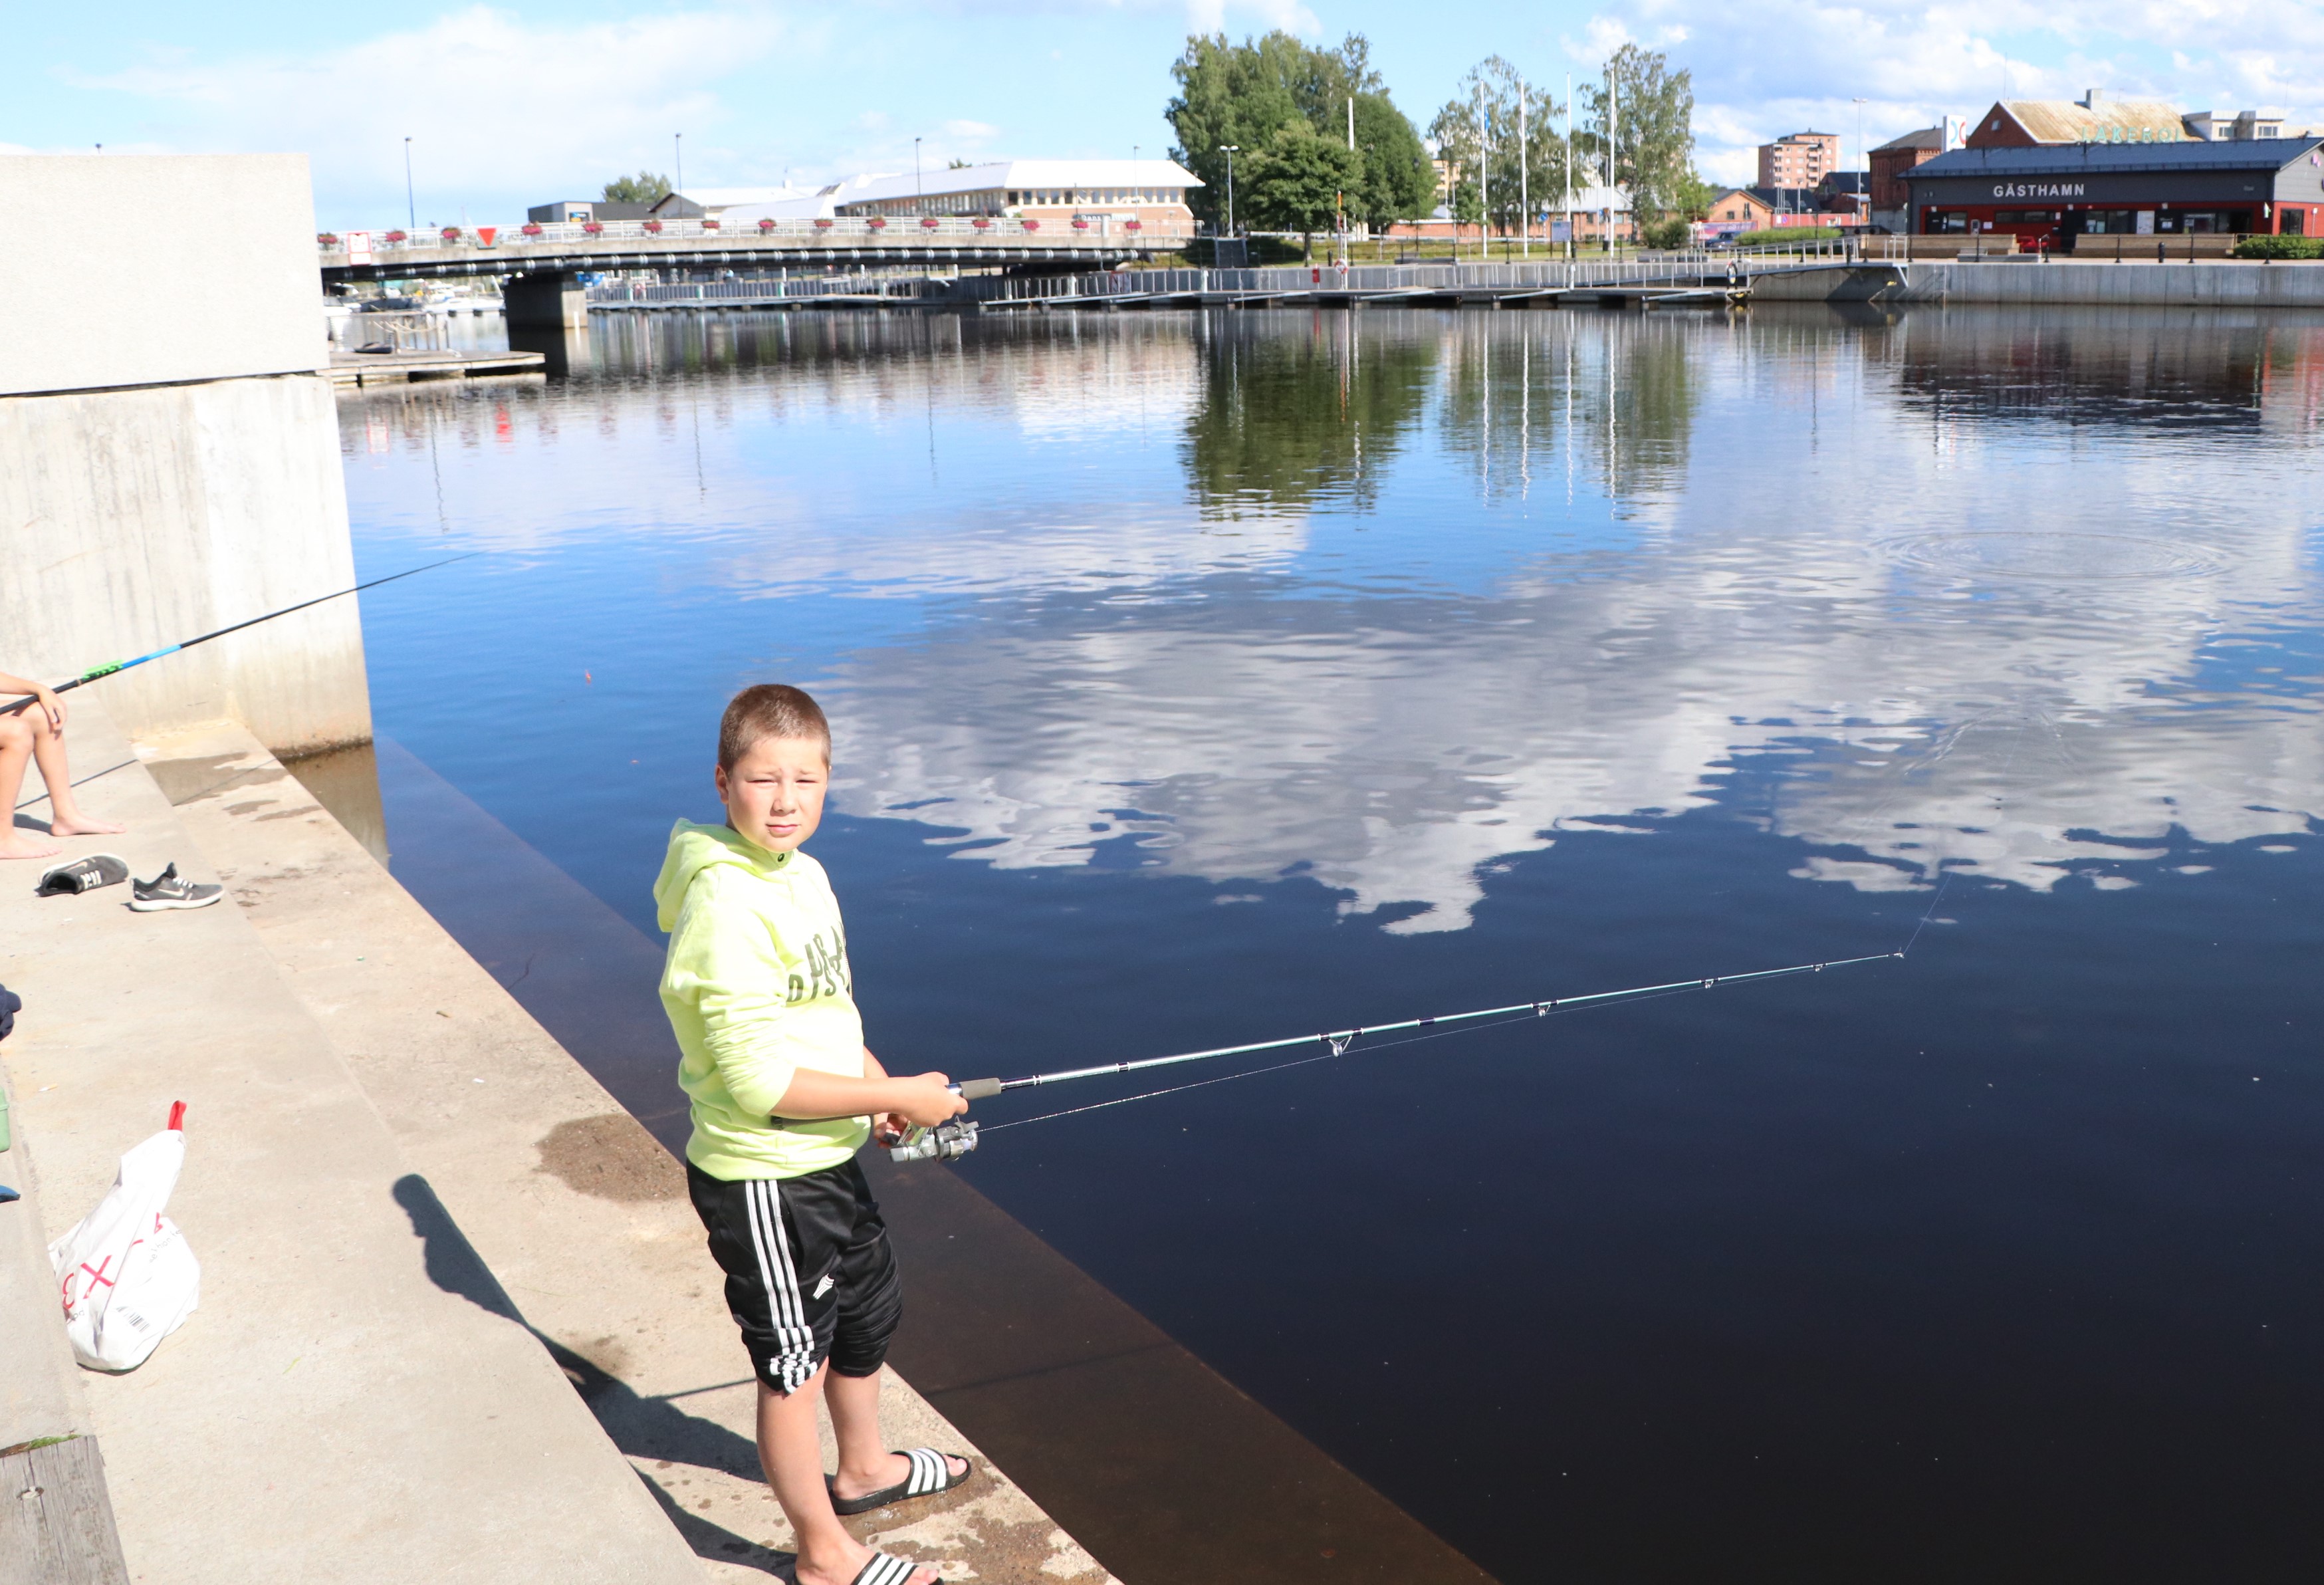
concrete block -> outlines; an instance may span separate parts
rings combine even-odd
[[[0,395],[220,379],[317,370],[327,354],[309,169],[304,154],[174,156],[0,156],[0,214],[11,217],[11,241],[0,249]]]
[[[325,377],[306,375],[0,399],[0,522],[7,526],[8,574],[0,579],[0,669],[57,679],[353,585],[355,580],[334,396]],[[369,739],[371,725],[358,607],[353,597],[268,623],[92,685],[124,729],[143,734],[217,719],[239,719],[275,751],[296,755]]]

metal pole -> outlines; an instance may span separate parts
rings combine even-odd
[[[1482,83],[1480,75],[1476,94],[1476,102],[1480,137],[1479,165],[1480,197],[1480,259],[1489,263],[1489,111],[1483,102],[1481,94]]]
[[[682,195],[684,189],[682,155],[682,132],[674,134],[674,159],[676,190]]]
[[[411,161],[411,137],[406,136],[403,141],[407,175],[408,221],[410,233],[416,234],[416,204],[412,181]]]
[[[1238,145],[1220,145],[1221,151],[1227,155],[1227,227],[1229,235],[1234,235],[1234,198],[1232,154],[1240,150]]]
[[[1870,190],[1869,186],[1868,154],[1864,134],[1864,97],[1858,97],[1854,99],[1858,114],[1858,142],[1863,180],[1858,195],[1858,236],[1861,239],[1868,226]]]
[[[1529,188],[1529,144],[1527,139],[1526,99],[1529,94],[1526,86],[1520,78],[1518,86],[1521,247],[1521,256],[1529,260],[1530,226]]]
[[[1606,251],[1610,254],[1613,251],[1615,216],[1617,212],[1613,206],[1618,184],[1618,85],[1609,71],[1607,78],[1609,95],[1609,153],[1608,158],[1609,189]]]
[[[1572,78],[1569,70],[1565,77],[1565,115],[1566,129],[1563,164],[1563,206],[1568,233],[1566,243],[1566,259],[1570,264],[1574,255],[1572,190],[1571,179],[1573,152],[1572,141]]]

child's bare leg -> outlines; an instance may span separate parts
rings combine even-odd
[[[51,726],[44,712],[36,705],[20,713],[30,721],[34,734],[32,752],[49,791],[52,817],[50,833],[57,837],[120,834],[125,829],[122,825],[91,819],[80,810],[73,795],[68,759],[61,732]]]
[[[839,1467],[833,1482],[836,1496],[850,1500],[906,1481],[911,1471],[908,1457],[886,1449],[878,1421],[879,1383],[878,1374],[856,1378],[831,1369],[826,1374],[825,1396],[838,1447]],[[947,1456],[948,1471],[956,1477],[967,1472],[964,1461]]]
[[[818,1408],[827,1380],[844,1380],[821,1367],[804,1387],[788,1395],[778,1394],[762,1382],[759,1385],[757,1431],[762,1469],[792,1527],[797,1549],[796,1577],[800,1585],[851,1585],[871,1557],[872,1551],[848,1534],[834,1510],[824,1479],[818,1429]],[[910,1577],[909,1585],[935,1585],[935,1571],[918,1568]],[[872,1435],[876,1442],[876,1382]]]
[[[34,737],[31,724],[23,718],[27,712],[0,714],[0,806],[9,816],[5,828],[0,828],[0,859],[27,859],[52,856],[61,850],[16,827],[14,813],[26,767],[32,759]]]

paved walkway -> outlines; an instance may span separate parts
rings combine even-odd
[[[171,1100],[188,1101],[189,1165],[171,1210],[204,1265],[203,1306],[143,1368],[122,1378],[77,1374],[106,1461],[132,1577],[151,1581],[766,1580],[788,1538],[748,1441],[752,1393],[675,1165],[245,733],[235,728],[142,748],[139,764],[92,702],[77,702],[69,745],[84,787],[90,811],[132,823],[128,837],[73,842],[70,851],[118,851],[142,876],[167,862],[229,886],[229,903],[192,914],[130,914],[124,887],[60,900],[30,897],[36,865],[0,870],[0,978],[24,995],[27,1011],[0,1054],[17,1100],[18,1144],[0,1181],[32,1157],[51,1234],[102,1194],[120,1151],[159,1127]],[[941,1566],[948,1579],[1101,1584],[1106,1573],[1008,1481],[986,1472],[959,1493],[908,1512],[866,1515],[859,1533]],[[892,1375],[883,1385],[894,1439],[975,1451]]]

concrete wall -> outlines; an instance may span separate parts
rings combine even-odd
[[[2324,263],[1914,263],[1907,271],[1908,282],[1899,300],[1912,302],[2133,305],[2144,307],[2324,308]]]
[[[355,582],[333,392],[318,370],[327,360],[306,163],[301,156],[156,157],[0,157],[0,214],[53,216],[0,241],[0,669],[56,679],[346,586]],[[214,720],[240,720],[278,754],[300,754],[371,736],[358,606],[349,598],[97,682],[123,730],[142,737]]]
[[[315,371],[327,362],[308,170],[304,156],[89,156],[0,157],[0,213],[12,218],[0,249],[0,395]]]
[[[10,576],[0,579],[0,669],[58,678],[354,584],[333,393],[326,382],[309,375],[0,400],[0,523],[5,523]],[[305,752],[370,738],[368,699],[356,599],[332,602],[98,682],[115,720],[134,737],[208,721],[238,719],[277,752]]]

